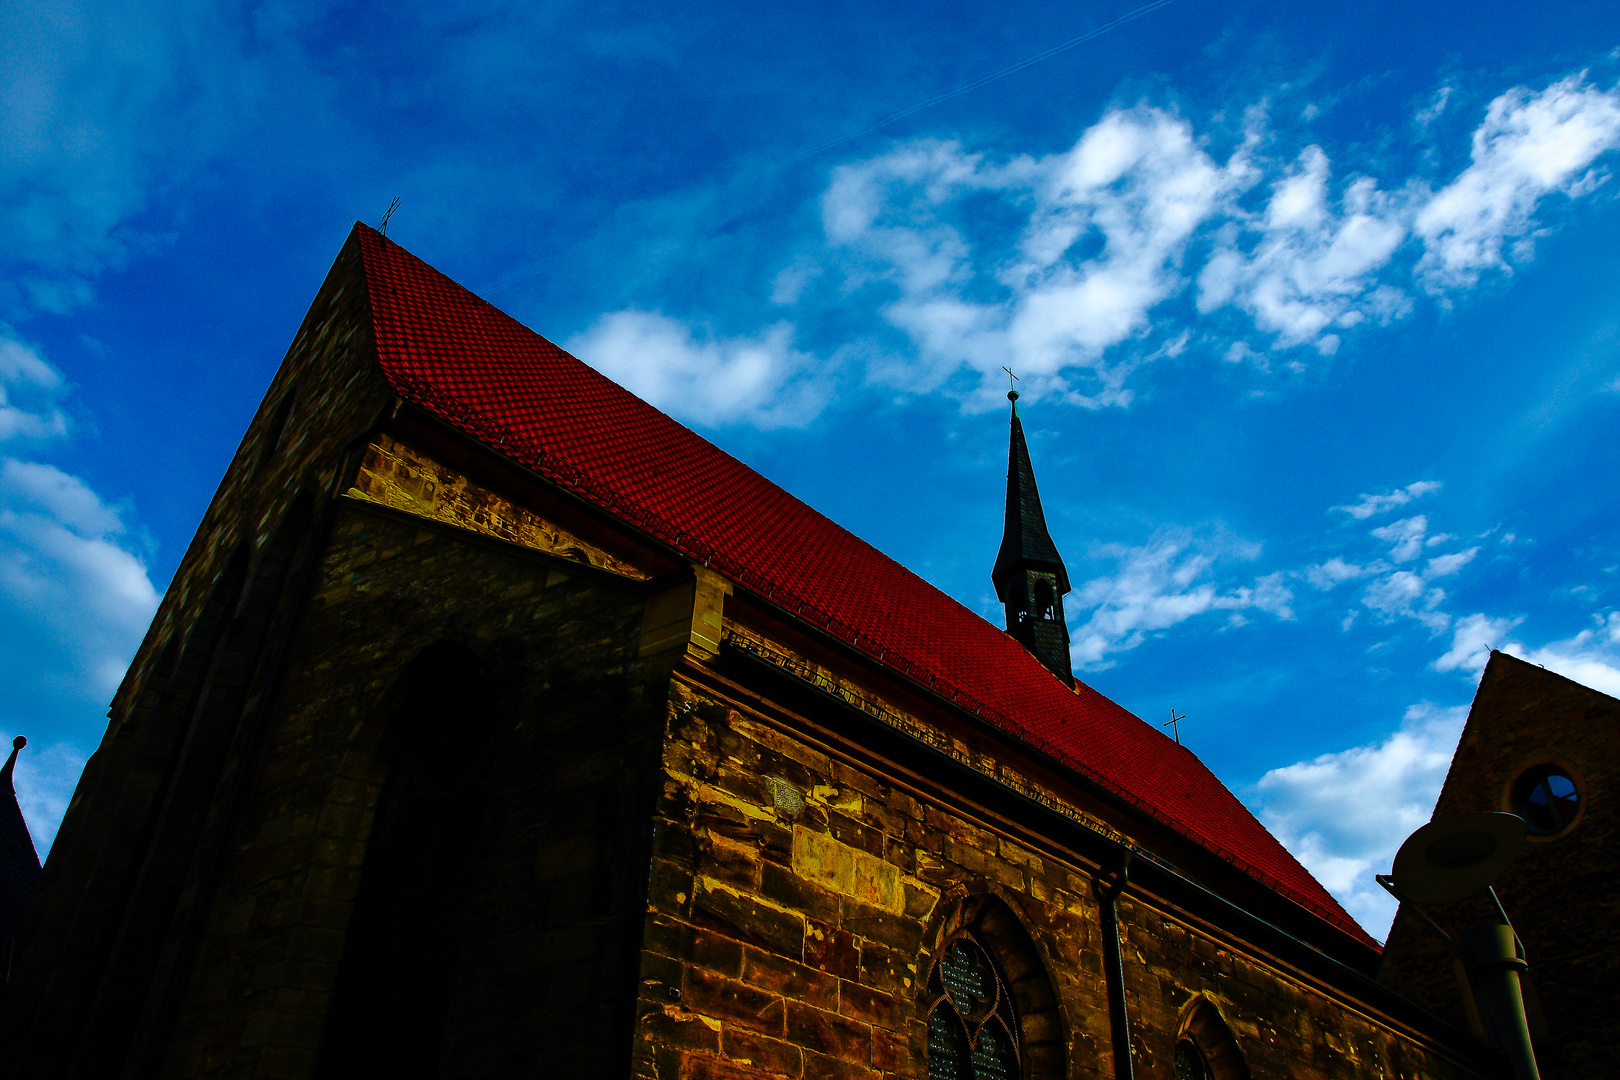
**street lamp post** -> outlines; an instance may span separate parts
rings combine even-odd
[[[1491,885],[1524,846],[1528,829],[1523,819],[1507,813],[1466,813],[1436,819],[1415,832],[1400,846],[1390,875],[1377,875],[1376,880],[1402,904],[1409,904],[1461,958],[1494,1044],[1510,1060],[1516,1080],[1540,1080],[1524,1008],[1521,978],[1528,970],[1521,944]],[[1419,905],[1451,903],[1483,893],[1488,893],[1502,922],[1465,931],[1460,944],[1445,932]]]

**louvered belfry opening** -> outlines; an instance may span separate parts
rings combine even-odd
[[[389,767],[367,845],[360,889],[346,940],[332,1011],[329,1016],[318,1075],[325,1077],[375,1076],[438,1077],[464,927],[484,825],[491,719],[482,663],[463,646],[447,643],[427,649],[402,676],[395,696],[401,703],[379,753]]]

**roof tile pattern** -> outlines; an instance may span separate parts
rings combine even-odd
[[[1044,752],[1369,946],[1375,943],[1193,754],[1085,684],[1066,687],[1010,636],[716,447],[370,229],[357,224],[381,366],[396,392],[474,438],[571,490]]]

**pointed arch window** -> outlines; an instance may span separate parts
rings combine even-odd
[[[1179,1080],[1251,1080],[1251,1074],[1233,1034],[1213,1002],[1198,994],[1184,1009],[1174,1056],[1175,1077]]]
[[[1012,996],[989,954],[970,931],[961,932],[941,950],[930,974],[927,1055],[929,1080],[1015,1080],[1022,1075],[1018,1034],[1019,1028]]]
[[[258,453],[258,467],[262,468],[274,458],[281,447],[286,428],[296,400],[296,386],[288,388],[278,403],[264,434]]]
[[[390,772],[380,794],[316,1075],[320,1077],[384,1076],[439,1077],[462,943],[485,828],[487,779],[494,736],[489,678],[478,658],[458,644],[442,643],[423,651],[394,687],[399,710],[377,753]]]

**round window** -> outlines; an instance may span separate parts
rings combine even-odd
[[[1580,809],[1580,794],[1572,777],[1561,767],[1554,765],[1539,765],[1528,770],[1515,782],[1512,795],[1513,811],[1524,819],[1533,835],[1548,836],[1562,833],[1573,824]]]

